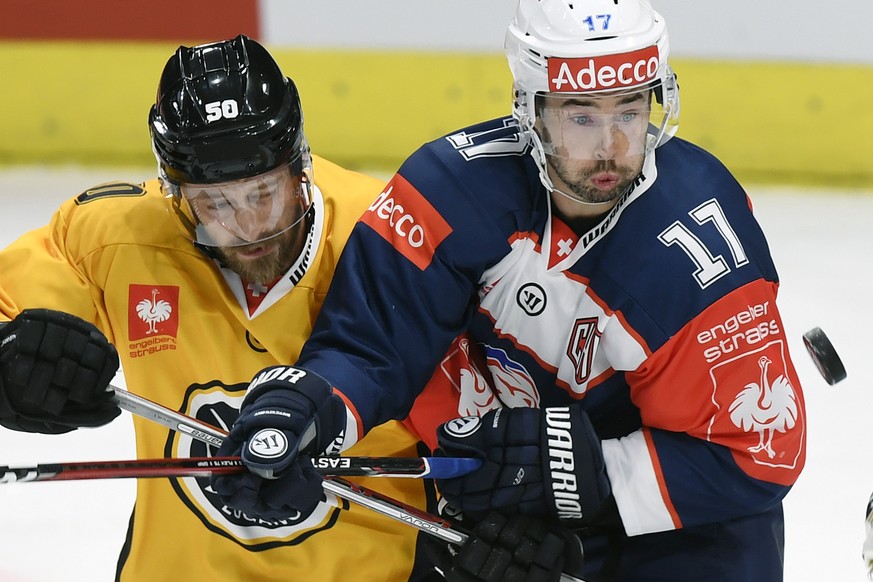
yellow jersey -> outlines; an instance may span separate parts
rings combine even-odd
[[[303,253],[282,279],[268,290],[243,287],[246,283],[193,246],[191,231],[174,199],[163,192],[157,179],[140,184],[119,183],[97,186],[62,204],[48,225],[26,234],[0,253],[0,315],[10,319],[26,308],[51,308],[71,313],[96,324],[117,348],[129,391],[226,430],[232,424],[251,376],[266,366],[294,363],[319,311],[341,251],[355,222],[384,186],[375,178],[352,172],[314,157],[313,219]],[[418,530],[328,494],[313,514],[300,522],[261,520],[225,506],[203,478],[139,479],[134,510],[116,576],[120,581],[199,580],[212,582],[249,580],[364,581],[412,581]],[[133,417],[138,458],[205,456],[211,453],[204,444],[145,419]],[[365,456],[418,456],[417,441],[400,423],[390,422],[373,430],[345,454]],[[419,479],[360,478],[351,480],[420,509],[426,508],[425,483]]]

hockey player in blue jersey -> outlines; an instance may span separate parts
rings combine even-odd
[[[321,315],[290,379],[254,383],[221,454],[239,454],[258,475],[217,478],[216,487],[229,503],[247,510],[257,502],[294,508],[294,496],[317,493],[316,482],[293,477],[312,444],[341,436],[346,443],[386,420],[402,418],[441,454],[483,458],[483,467],[467,476],[436,482],[445,500],[480,525],[443,568],[448,580],[556,580],[560,572],[526,556],[532,542],[504,534],[525,515],[574,531],[585,550],[581,575],[588,580],[781,581],[784,544],[782,502],[806,460],[804,400],[776,303],[779,278],[743,188],[714,156],[676,136],[680,90],[668,61],[669,47],[665,20],[644,0],[521,0],[505,41],[514,83],[513,115],[468,127],[427,144],[410,156],[358,223],[343,254]],[[258,430],[279,429],[289,443],[281,452],[259,450]]]

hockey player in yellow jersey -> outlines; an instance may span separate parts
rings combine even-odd
[[[105,390],[120,361],[130,391],[226,430],[233,424],[254,371],[295,360],[317,316],[342,247],[355,222],[383,187],[379,180],[341,168],[308,152],[297,89],[262,46],[242,35],[232,40],[178,49],[164,69],[149,123],[160,176],[140,184],[120,182],[95,186],[64,203],[45,227],[28,233],[0,253],[0,320],[9,321],[0,331],[0,424],[15,430],[58,434],[111,422],[119,413]],[[212,582],[248,580],[367,581],[417,580],[422,569],[415,565],[417,530],[330,495],[298,505],[295,512],[270,518],[246,514],[228,507],[203,478],[140,479],[127,539],[123,541],[117,575],[118,581],[201,580]],[[141,418],[133,418],[138,458],[205,456],[211,452],[202,443]],[[353,421],[349,421],[342,446],[348,454],[366,456],[418,456],[415,439],[396,422],[381,426],[359,443]],[[422,479],[358,479],[361,484],[409,504],[425,508],[425,491]]]

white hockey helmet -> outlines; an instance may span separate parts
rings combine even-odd
[[[646,154],[674,135],[678,127],[679,93],[675,75],[668,64],[669,44],[664,18],[652,8],[649,0],[519,0],[516,14],[506,33],[505,47],[514,82],[513,115],[532,140],[542,179],[547,188],[552,189],[551,181],[546,174],[545,155],[554,153],[535,130],[538,112],[536,98],[545,94],[570,96],[608,94],[618,91],[651,90],[654,96],[645,146]]]

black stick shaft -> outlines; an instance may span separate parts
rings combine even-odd
[[[240,472],[246,469],[239,458],[226,458],[217,457],[211,458],[169,459],[104,461],[42,464],[30,467],[0,467],[0,483],[77,480],[94,479],[128,478],[185,477],[185,476],[206,477],[215,474]]]

